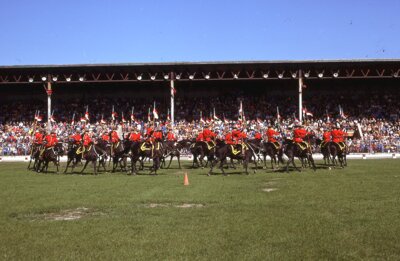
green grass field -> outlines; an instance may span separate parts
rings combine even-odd
[[[400,160],[351,160],[347,169],[320,169],[316,172],[309,171],[285,173],[274,173],[269,170],[260,170],[255,174],[246,175],[240,174],[206,176],[207,170],[161,170],[156,177],[147,175],[129,176],[121,173],[92,175],[37,174],[26,170],[27,163],[0,163],[0,260],[182,260],[271,260],[372,259],[400,260]],[[183,186],[184,171],[188,171],[190,186]],[[57,220],[66,218],[80,218],[72,220]]]

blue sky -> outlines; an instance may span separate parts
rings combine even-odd
[[[3,0],[1,5],[0,26],[1,39],[0,44],[0,65],[104,63],[199,61],[265,60],[344,59],[400,58],[400,24],[399,19],[400,1],[349,1],[342,0],[332,1],[257,1],[199,0],[195,1],[183,0],[145,0],[141,1],[105,0],[17,0],[9,1]]]

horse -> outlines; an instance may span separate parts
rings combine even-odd
[[[42,149],[36,168],[36,170],[39,174],[39,172],[43,172],[45,168],[45,172],[46,174],[48,170],[48,166],[49,162],[53,162],[57,169],[57,173],[59,172],[60,158],[60,157],[63,153],[63,142],[59,142],[54,146]],[[42,163],[44,163],[42,167],[43,168],[40,168]]]
[[[286,166],[286,170],[288,173],[289,169],[288,170],[290,162],[296,170],[301,171],[296,165],[294,161],[294,157],[298,157],[301,161],[303,165],[305,159],[307,159],[309,163],[312,167],[315,172],[316,168],[313,157],[312,156],[312,152],[310,147],[302,147],[303,145],[294,142],[293,140],[289,139],[285,139],[284,144],[283,142],[284,152],[288,158],[288,160]],[[313,136],[313,134],[306,136],[305,140],[311,141],[311,136]]]
[[[87,166],[89,162],[93,162],[94,174],[97,175],[97,162],[99,158],[104,157],[104,155],[107,153],[104,151],[92,141],[89,145],[89,147],[85,149],[85,150],[83,153],[83,159],[87,160],[86,161],[84,166],[82,170],[81,169],[81,173],[83,173]]]
[[[180,159],[180,154],[181,156],[180,150],[182,150],[184,145],[182,143],[173,141],[165,141],[163,144],[164,149],[163,151],[164,153],[162,159],[162,164],[165,168],[165,158],[169,157],[170,155],[170,160],[168,165],[166,168],[168,169],[170,166],[172,162],[173,157],[176,157],[178,161],[179,170],[180,168],[181,170]]]
[[[30,170],[30,167],[33,159],[33,165],[32,169],[36,170],[36,166],[38,162],[41,149],[42,145],[38,144],[33,144],[31,148],[30,159],[30,161],[28,165],[27,169]]]
[[[208,163],[213,156],[214,154],[214,150],[216,145],[215,141],[196,141],[192,149],[191,150],[193,154],[194,160],[195,162],[195,158],[199,157],[199,160],[201,168],[205,168],[204,167],[203,161],[204,157],[207,157],[207,161],[206,165],[207,167]]]
[[[133,175],[137,174],[136,165],[136,163],[141,157],[142,159],[147,157],[152,159],[153,161],[153,165],[150,169],[150,176],[153,172],[155,176],[156,174],[157,176],[157,171],[160,167],[161,157],[162,159],[163,153],[163,146],[161,141],[155,141],[152,143],[145,141],[141,141],[143,142],[133,142],[131,145],[131,172]]]
[[[114,149],[113,158],[113,167],[112,172],[115,172],[119,162],[121,169],[126,171],[126,160],[130,151],[131,145],[132,145],[132,141],[125,139],[125,140],[118,142]]]
[[[264,163],[264,168],[266,168],[267,167],[266,162],[266,157],[269,156],[271,160],[271,168],[275,170],[274,164],[279,166],[279,162],[280,163],[284,164],[283,157],[283,149],[282,145],[277,142],[265,142],[265,140],[262,144],[263,148],[262,151]]]
[[[327,165],[329,165],[331,160],[331,156],[330,145],[331,142],[324,142],[323,144],[321,139],[316,139],[316,145],[320,146],[320,150],[322,155],[323,155],[324,164]]]
[[[64,173],[66,173],[68,169],[70,164],[72,163],[71,170],[72,173],[75,167],[82,159],[82,155],[83,149],[81,146],[82,145],[75,144],[75,142],[74,140],[70,140],[68,141],[67,158],[67,165],[64,171]]]
[[[336,156],[338,158],[340,165],[341,169],[342,168],[345,166],[347,166],[347,161],[346,157],[347,151],[347,147],[344,143],[330,142],[329,145],[330,154],[332,157],[332,162],[335,167],[337,164]]]
[[[209,157],[210,158],[211,166],[208,176],[212,174],[213,167],[220,161],[220,165],[219,167],[224,175],[226,175],[223,167],[227,157],[243,161],[243,166],[247,175],[249,174],[248,169],[248,164],[251,160],[254,155],[254,151],[245,143],[236,145],[227,145],[223,140],[217,140],[216,148],[215,146],[211,152],[212,152]],[[255,169],[257,169],[257,162],[255,159],[254,163],[255,165]],[[254,169],[254,174],[256,171]]]

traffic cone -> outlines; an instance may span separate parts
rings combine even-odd
[[[187,173],[185,173],[184,178],[184,186],[188,186],[189,184],[188,176]]]

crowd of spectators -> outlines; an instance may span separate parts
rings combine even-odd
[[[348,143],[351,152],[391,152],[400,151],[400,122],[399,117],[400,95],[395,93],[383,93],[353,94],[345,93],[338,95],[311,95],[304,99],[304,106],[313,116],[307,116],[305,122],[308,129],[321,136],[323,129],[327,127],[327,123],[338,123],[351,134]],[[204,97],[175,97],[175,118],[176,124],[174,130],[179,138],[191,138],[204,126],[199,117],[205,120],[213,118],[214,109],[216,116],[222,121],[215,121],[212,126],[221,134],[236,125],[239,114],[239,105],[242,100],[244,114],[246,118],[246,130],[250,138],[256,131],[264,132],[269,125],[274,125],[285,135],[291,135],[291,127],[296,119],[298,111],[296,98],[281,94],[271,95],[231,95]],[[66,137],[74,132],[76,128],[89,128],[97,132],[109,130],[112,124],[121,123],[123,113],[127,122],[123,125],[122,132],[128,131],[131,126],[130,116],[133,109],[137,127],[144,131],[146,127],[149,110],[152,115],[154,100],[161,122],[166,122],[170,99],[131,98],[127,97],[116,98],[98,97],[90,100],[77,98],[53,100],[54,116],[55,122],[53,126],[58,133],[58,137]],[[0,106],[0,155],[29,155],[30,144],[34,125],[39,126],[34,120],[35,113],[39,112],[45,122],[46,115],[46,104],[44,100],[31,99],[11,102],[3,102]],[[84,115],[88,108],[90,122],[79,122]],[[118,115],[116,121],[111,122],[112,107]],[[166,125],[160,123],[160,128],[166,132]],[[281,117],[278,125],[277,114],[278,108]],[[109,124],[100,124],[101,118]],[[339,104],[344,111],[340,116]],[[75,123],[72,127],[73,114]]]

